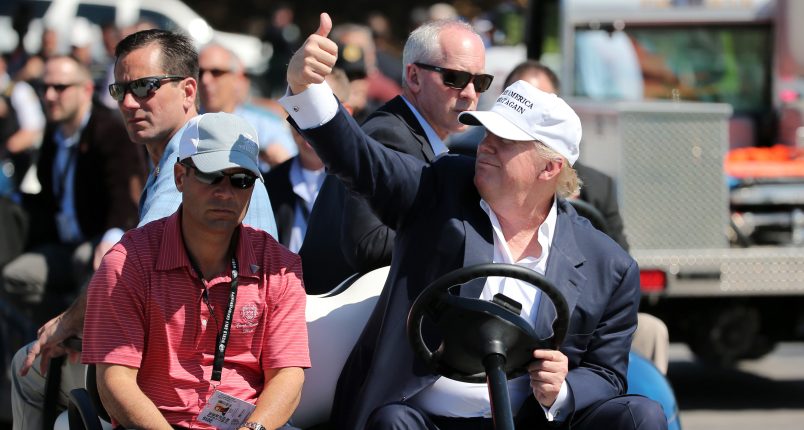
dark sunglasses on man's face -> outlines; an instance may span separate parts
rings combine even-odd
[[[208,69],[204,68],[200,68],[199,71],[199,77],[203,77],[205,73],[210,73],[215,79],[220,78],[220,77],[233,72],[230,70],[221,69],[213,68]]]
[[[41,94],[45,94],[51,87],[59,94],[63,92],[67,89],[71,87],[81,85],[81,83],[59,84],[53,84],[43,83],[38,86],[38,88]]]
[[[147,77],[124,83],[113,83],[109,85],[109,92],[113,99],[119,102],[125,98],[125,94],[129,92],[134,96],[141,99],[147,98],[153,95],[161,86],[163,81],[175,81],[185,79],[185,76],[171,75],[163,75],[161,76]]]
[[[221,172],[206,173],[199,170],[195,165],[184,162],[179,162],[183,166],[194,171],[195,178],[200,182],[207,185],[212,185],[220,183],[224,177],[228,177],[231,187],[238,189],[249,189],[255,184],[257,177],[252,174],[241,172],[228,174]]]
[[[455,70],[431,65],[417,62],[413,63],[418,67],[427,70],[434,71],[441,74],[443,84],[448,87],[456,89],[464,89],[471,81],[477,93],[481,93],[488,90],[494,77],[488,74],[474,74],[464,71]]]

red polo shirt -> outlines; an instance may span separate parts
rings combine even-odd
[[[156,404],[170,424],[198,428],[212,428],[194,420],[214,390],[210,382],[217,333],[222,325],[231,287],[231,269],[208,281],[212,315],[202,299],[203,285],[190,264],[181,238],[178,212],[128,232],[105,257],[88,288],[88,304],[85,320],[82,360],[86,363],[118,364],[139,369],[137,381],[144,394]],[[300,258],[280,245],[267,233],[242,225],[236,254],[239,268],[236,304],[219,391],[255,403],[264,385],[264,368],[310,367],[305,316],[305,296]]]

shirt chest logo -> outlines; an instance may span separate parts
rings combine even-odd
[[[235,322],[234,327],[238,329],[243,333],[253,333],[258,325],[259,321],[259,307],[254,303],[247,303],[241,307],[240,314],[240,321]]]
[[[253,322],[257,317],[258,310],[256,304],[251,303],[244,305],[241,309],[241,316],[244,321],[248,323]]]

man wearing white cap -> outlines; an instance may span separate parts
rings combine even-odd
[[[434,374],[408,345],[405,324],[412,301],[430,282],[457,268],[490,262],[519,264],[543,274],[562,292],[570,309],[569,334],[559,350],[534,350],[529,375],[509,381],[511,404],[518,428],[547,428],[549,424],[561,428],[665,429],[667,425],[659,405],[646,398],[624,396],[630,343],[636,326],[639,295],[639,272],[636,262],[609,238],[580,217],[563,198],[575,192],[579,184],[571,165],[578,157],[581,134],[580,119],[559,97],[542,92],[521,81],[507,88],[490,112],[464,112],[459,119],[465,123],[485,126],[489,132],[478,148],[477,159],[447,155],[430,164],[388,150],[364,134],[337,104],[323,80],[337,58],[336,46],[326,38],[332,22],[324,13],[318,30],[292,58],[287,72],[290,94],[280,101],[331,172],[351,188],[366,197],[383,222],[396,228],[397,240],[389,276],[374,312],[341,373],[332,416],[336,428],[361,429],[439,429],[492,428],[487,386],[456,382]],[[549,301],[518,281],[489,278],[483,283],[462,285],[460,295],[487,299],[502,291],[523,305],[523,317],[538,328],[540,319],[549,319]]]
[[[124,428],[210,428],[277,428],[286,423],[298,403],[304,377],[302,369],[310,366],[305,317],[305,302],[300,259],[265,232],[242,224],[255,182],[259,181],[257,133],[243,118],[227,113],[213,113],[192,118],[181,135],[178,161],[173,167],[176,186],[184,199],[176,213],[128,232],[106,255],[89,286],[82,359],[84,363],[97,365],[97,382],[101,399],[110,416]]]

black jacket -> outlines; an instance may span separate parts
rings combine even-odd
[[[300,251],[303,263],[305,284],[308,294],[320,294],[333,288],[342,280],[354,273],[363,273],[390,264],[395,235],[394,231],[380,221],[362,197],[350,193],[334,176],[328,175],[323,184],[310,216],[304,242]],[[409,154],[423,161],[432,162],[435,156],[422,128],[415,116],[401,97],[395,97],[370,116],[362,126],[366,133],[387,147],[396,151]]]

